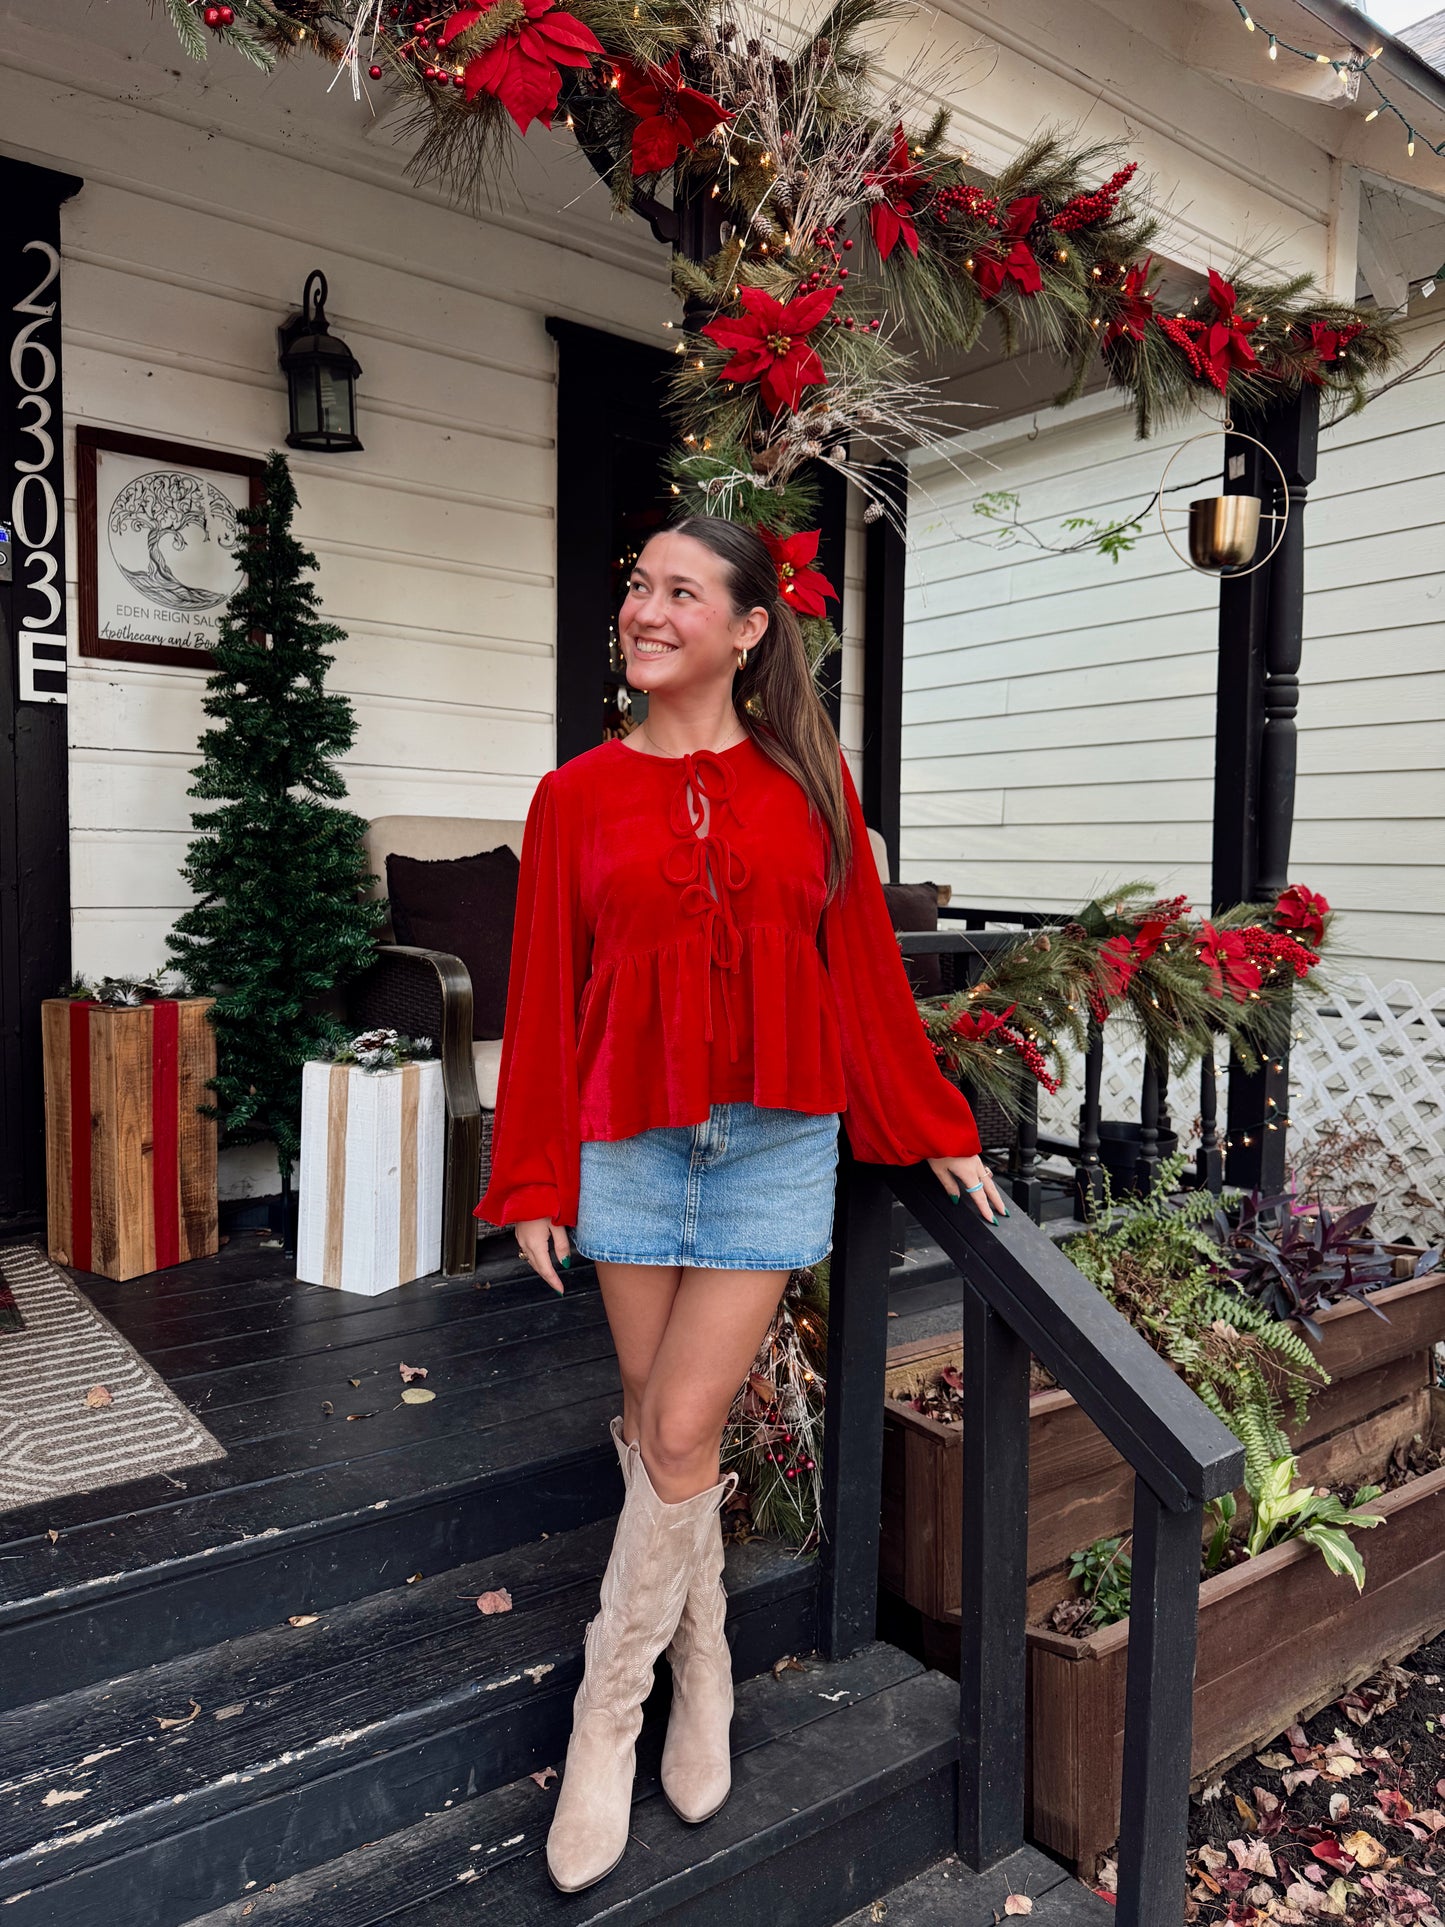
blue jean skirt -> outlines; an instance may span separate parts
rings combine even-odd
[[[712,1105],[706,1121],[692,1126],[658,1127],[626,1139],[581,1142],[579,1215],[572,1244],[592,1261],[741,1270],[790,1270],[819,1262],[831,1249],[839,1123],[838,1113],[813,1114],[734,1102]]]

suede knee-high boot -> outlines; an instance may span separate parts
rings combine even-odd
[[[662,1790],[676,1813],[689,1824],[699,1824],[716,1814],[728,1798],[731,1784],[730,1729],[734,1707],[732,1660],[725,1633],[727,1595],[723,1584],[724,1555],[720,1509],[710,1515],[707,1531],[702,1534],[681,1618],[667,1653],[673,1676],[673,1695],[661,1768]],[[624,1444],[620,1419],[612,1420],[611,1430],[626,1482],[632,1450]]]
[[[625,1499],[601,1588],[599,1611],[586,1630],[584,1676],[574,1702],[574,1717],[558,1802],[546,1844],[547,1867],[555,1886],[569,1893],[588,1887],[611,1871],[622,1858],[628,1836],[637,1738],[656,1659],[671,1642],[683,1610],[699,1547],[735,1482],[735,1475],[685,1501],[670,1505],[658,1498],[636,1445],[629,1448]]]

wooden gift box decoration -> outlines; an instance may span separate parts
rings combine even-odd
[[[80,998],[42,1001],[49,1253],[59,1263],[121,1281],[217,1252],[217,1123],[197,1110],[215,1101],[209,1083],[216,1073],[216,1039],[208,1014],[213,998],[197,997],[115,1007]]]
[[[355,1065],[309,1061],[303,1068],[297,1279],[364,1295],[378,1295],[441,1268],[444,1114],[441,1062],[421,1059],[389,1070],[367,1071]]]

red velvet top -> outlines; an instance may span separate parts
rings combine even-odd
[[[825,909],[827,832],[799,784],[749,738],[722,751],[656,758],[612,740],[544,775],[529,808],[522,854],[489,1187],[475,1215],[497,1225],[543,1217],[568,1226],[577,1222],[581,1141],[621,1139],[660,1126],[704,1123],[711,1104],[740,1101],[816,1114],[840,1112],[855,1156],[897,1166],[930,1157],[977,1155],[981,1142],[967,1101],[940,1071],[914,1005],[850,772],[841,766],[855,852],[848,880]],[[694,825],[707,801],[706,836]]]

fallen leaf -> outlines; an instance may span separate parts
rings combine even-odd
[[[872,1902],[870,1910],[870,1922],[877,1923],[887,1918],[887,1902],[881,1899],[877,1899]]]
[[[545,1789],[553,1781],[557,1778],[556,1768],[550,1766],[530,1775],[539,1788]]]
[[[1303,1768],[1294,1772],[1282,1774],[1282,1783],[1287,1795],[1291,1795],[1302,1785],[1310,1785],[1320,1777],[1318,1768]]]
[[[86,1396],[85,1402],[86,1408],[97,1409],[108,1407],[114,1403],[113,1396],[105,1385],[96,1385],[89,1390]]]
[[[1216,1873],[1228,1865],[1228,1854],[1207,1844],[1199,1847],[1196,1857],[1201,1866]]]
[[[774,1662],[771,1671],[775,1681],[781,1679],[783,1672],[792,1670],[801,1671],[805,1670],[802,1664],[795,1656],[783,1656]]]
[[[162,1729],[181,1727],[189,1724],[197,1718],[202,1710],[200,1704],[192,1698],[190,1703],[190,1710],[186,1716],[172,1717],[154,1716]]]
[[[401,1362],[398,1369],[404,1382],[409,1384],[414,1378],[426,1378],[428,1374],[428,1368],[409,1365]]]
[[[240,1702],[218,1709],[212,1717],[218,1721],[225,1720],[241,1714],[245,1709],[247,1702]]]
[[[1033,1899],[1025,1895],[1012,1893],[1005,1897],[1004,1908],[1004,1916],[1023,1916],[1032,1915],[1034,1908]]]
[[[1353,1865],[1353,1857],[1346,1853],[1340,1842],[1330,1836],[1315,1845],[1311,1850],[1313,1856],[1323,1864],[1329,1867],[1340,1869]]]
[[[1338,1792],[1331,1795],[1329,1801],[1329,1816],[1332,1822],[1337,1822],[1346,1816],[1350,1809],[1350,1802],[1347,1795]]]
[[[361,1383],[361,1379],[358,1377],[348,1378],[348,1383],[354,1387],[359,1387]]]
[[[291,1615],[287,1623],[293,1627],[304,1627],[317,1622],[319,1615],[315,1614]]]
[[[1241,1870],[1258,1874],[1270,1879],[1277,1878],[1275,1864],[1269,1848],[1264,1841],[1257,1838],[1247,1842],[1241,1839],[1231,1840],[1228,1844],[1229,1852],[1233,1854],[1237,1865]]]
[[[52,1807],[82,1799],[90,1789],[68,1790],[51,1789],[44,1797],[42,1804],[47,1807]]]
[[[1370,1868],[1380,1865],[1388,1857],[1385,1847],[1366,1831],[1359,1830],[1343,1838],[1340,1844],[1359,1866]]]
[[[371,1412],[353,1412],[347,1414],[347,1422],[369,1419],[377,1414],[373,1411]]]
[[[1291,1757],[1277,1752],[1270,1752],[1257,1755],[1257,1759],[1260,1764],[1274,1771],[1287,1771],[1293,1763]]]
[[[1388,1787],[1380,1789],[1377,1795],[1378,1805],[1397,1823],[1401,1823],[1410,1817],[1413,1812],[1411,1804],[1397,1791]]]
[[[1247,1828],[1251,1830],[1257,1830],[1259,1823],[1259,1817],[1254,1807],[1240,1795],[1236,1793],[1233,1797],[1237,1812]]]
[[[323,1401],[321,1408],[322,1415],[330,1419],[334,1414],[334,1404],[329,1400]]]
[[[58,1530],[51,1529],[47,1531],[46,1536],[52,1545],[58,1543],[61,1535]]]
[[[509,1592],[503,1588],[482,1593],[476,1600],[478,1610],[487,1615],[509,1612],[513,1609],[513,1602]]]
[[[409,1585],[416,1583],[423,1578],[423,1573],[419,1571],[408,1577],[405,1583]]]
[[[401,1394],[402,1402],[413,1405],[417,1405],[433,1401],[436,1397],[435,1392],[424,1388],[408,1386]]]

